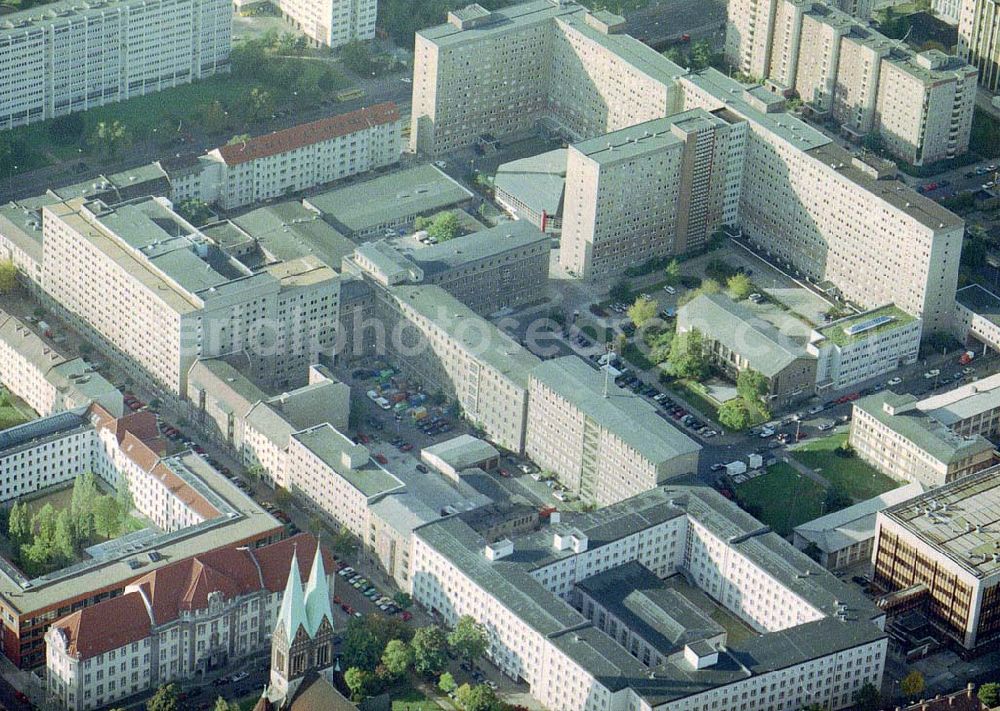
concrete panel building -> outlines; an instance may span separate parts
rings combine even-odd
[[[94,5],[63,1],[6,14],[0,32],[0,129],[7,129],[158,91],[228,71],[232,31],[232,4],[227,0],[113,0]]]
[[[1000,507],[1000,468],[992,467],[957,480],[908,501],[879,512],[873,558],[873,585],[886,593],[886,607],[891,609],[893,600],[899,600],[924,611],[943,636],[969,651],[987,646],[1000,636],[1000,558],[997,554],[998,534],[994,527]]]
[[[961,342],[971,346],[985,345],[996,351],[1000,351],[1000,297],[976,283],[957,290],[956,295],[955,315],[952,332]]]
[[[898,395],[890,391],[884,391],[856,400],[853,410],[849,442],[858,456],[888,476],[901,481],[917,482],[926,487],[936,487],[992,465],[994,445],[980,435],[962,435],[954,432],[918,406],[916,398],[911,395]]]
[[[609,382],[606,393],[603,375],[577,356],[567,356],[546,361],[531,371],[525,453],[542,469],[554,472],[565,486],[585,502],[605,506],[653,488],[672,478],[696,471],[700,445],[657,415],[655,409],[641,398]]]
[[[321,0],[317,2],[306,0],[273,0],[284,17],[290,21],[317,45],[336,48],[354,41],[374,40],[377,10],[377,0]]]
[[[979,70],[979,83],[993,93],[1000,91],[1000,5],[992,0],[964,0],[960,3],[958,26],[958,53]]]
[[[703,248],[712,234],[723,225],[736,225],[747,126],[727,122],[703,110],[696,109],[632,126],[570,146],[567,159],[565,205],[559,262],[573,274],[590,278],[606,278],[647,261]]]
[[[540,704],[556,711],[596,711],[600,708],[687,711],[708,707],[762,709],[797,708],[817,702],[835,710],[851,705],[853,693],[865,682],[880,683],[886,652],[883,612],[711,489],[665,486],[588,514],[568,515],[541,530],[489,543],[459,517],[449,517],[418,528],[413,539],[411,589],[414,599],[453,626],[462,615],[470,615],[486,626],[489,643],[486,655],[509,677],[527,684]],[[643,595],[643,586],[625,588],[623,567],[637,562],[681,597],[685,609],[641,605],[639,622],[658,622],[676,630],[665,642],[639,630],[638,624],[614,628],[574,592],[598,575],[620,575],[616,596]],[[718,628],[704,620],[706,616],[755,632],[717,645]],[[641,638],[652,651],[633,655]],[[666,621],[672,616],[690,626],[680,629]],[[710,603],[704,615],[688,607]],[[783,680],[785,697],[779,702],[777,685]]]

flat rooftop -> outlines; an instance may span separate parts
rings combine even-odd
[[[916,407],[934,419],[949,427],[966,419],[1000,408],[1000,374],[995,374],[968,384],[962,385],[946,392],[926,398],[917,403]]]
[[[285,202],[254,210],[231,221],[250,238],[258,241],[265,254],[278,261],[284,261],[314,255],[327,266],[339,272],[344,257],[350,255],[355,248],[356,244],[326,222],[315,212],[306,208],[299,202]]]
[[[446,333],[457,344],[477,359],[522,387],[527,388],[529,372],[540,363],[540,359],[442,288],[435,285],[402,285],[387,287],[388,294],[405,304]]]
[[[567,163],[567,149],[560,148],[533,156],[508,162],[498,166],[494,179],[495,188],[514,197],[534,211],[552,216],[561,214],[564,194]]]
[[[855,406],[938,461],[947,465],[993,448],[993,444],[981,436],[966,437],[958,434],[917,407],[917,400],[913,395],[896,393],[886,390],[861,398],[855,402]]]
[[[1000,573],[1000,560],[995,556],[1000,550],[1000,466],[995,466],[960,478],[886,510],[881,513],[979,579]]]
[[[403,487],[403,482],[374,461],[369,455],[367,448],[355,444],[343,434],[327,423],[291,435],[322,461],[369,499]],[[353,468],[344,463],[347,456],[363,457],[365,461]]]
[[[435,245],[413,247],[414,240],[398,240],[393,244],[400,252],[418,265],[427,276],[454,270],[475,262],[496,258],[512,251],[543,243],[548,247],[552,239],[526,220],[508,222],[503,222],[497,226],[451,239]]]
[[[962,288],[956,292],[956,301],[965,308],[996,325],[1000,326],[1000,297],[976,283]]]
[[[336,189],[304,199],[302,204],[321,214],[325,220],[348,235],[369,230],[380,225],[397,223],[411,215],[440,211],[472,199],[473,194],[432,164],[425,164],[390,173],[367,181]]]
[[[421,452],[438,458],[458,471],[476,466],[481,462],[499,457],[499,451],[486,441],[467,434],[463,434],[425,448]]]
[[[487,37],[518,31],[531,26],[552,21],[556,17],[587,12],[580,6],[572,3],[559,7],[549,0],[536,0],[532,2],[523,3],[500,9],[489,14],[489,20],[463,30],[448,22],[432,27],[418,30],[417,35],[441,47],[452,47],[460,44],[479,41]],[[457,14],[462,19],[472,19],[464,17],[460,9]]]
[[[570,402],[590,419],[635,450],[639,455],[655,464],[668,462],[677,457],[697,453],[702,449],[695,441],[657,415],[654,407],[638,396],[611,383],[608,384],[608,396],[604,397],[605,376],[577,356],[565,356],[541,362],[531,373],[531,378]]]
[[[912,323],[916,318],[894,305],[891,304],[841,319],[825,325],[817,329],[820,334],[838,346],[844,346],[873,337],[906,325]]]

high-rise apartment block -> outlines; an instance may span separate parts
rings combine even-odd
[[[994,0],[963,0],[959,13],[958,32],[958,53],[979,70],[979,82],[986,88],[993,92],[1000,92],[1000,4]]]
[[[899,158],[914,165],[923,165],[965,154],[968,148],[975,97],[976,67],[936,50],[916,53],[874,31],[863,22],[823,2],[806,0],[731,1],[728,6],[729,18],[726,48],[726,57],[744,73],[765,80],[772,89],[785,95],[798,94],[810,113],[820,116],[832,115],[847,134],[859,138],[873,132],[880,136],[886,149]]]
[[[377,10],[377,0],[275,0],[275,4],[285,18],[290,21],[317,45],[338,47],[357,40],[369,40],[374,38]]]
[[[232,30],[232,4],[226,0],[101,0],[85,4],[66,0],[5,15],[0,30],[0,130],[36,122],[176,86],[228,70]]]
[[[571,273],[597,278],[619,273],[635,264],[673,254],[680,254],[703,247],[713,232],[721,226],[736,224],[747,124],[731,124],[703,110],[696,109],[630,127],[571,145],[567,157],[565,200],[560,260]]]
[[[281,387],[302,376],[318,350],[331,347],[335,339],[340,282],[336,274],[313,255],[287,261],[266,261],[252,269],[223,250],[221,241],[209,238],[172,211],[169,201],[161,198],[144,198],[112,206],[99,201],[70,200],[43,208],[44,258],[43,289],[72,323],[119,357],[132,378],[151,381],[173,395],[185,395],[189,367],[200,357],[243,354],[247,372]],[[131,317],[122,319],[124,309]]]

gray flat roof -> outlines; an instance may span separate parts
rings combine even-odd
[[[608,397],[604,397],[604,376],[575,355],[556,358],[542,362],[530,373],[532,378],[570,402],[588,417],[652,463],[657,464],[700,451],[701,446],[657,415],[654,407],[640,397],[613,384],[608,385]]]
[[[528,375],[532,369],[540,363],[540,359],[442,288],[435,285],[402,285],[386,287],[391,296],[408,305],[443,331],[457,344],[477,359],[522,387],[527,388]]]
[[[1000,374],[995,374],[971,383],[965,384],[940,394],[931,396],[917,403],[916,407],[944,425],[951,427],[962,421],[1000,408]]]
[[[498,257],[512,251],[541,243],[550,244],[551,238],[525,219],[509,222],[504,222],[494,227],[458,237],[435,245],[416,247],[412,246],[413,240],[408,240],[406,244],[395,244],[399,251],[413,261],[423,270],[425,275],[433,275],[457,269],[474,262]]]
[[[713,340],[721,343],[747,360],[750,367],[767,377],[774,377],[799,359],[810,358],[803,344],[782,333],[772,324],[755,315],[748,307],[734,301],[725,294],[702,294],[680,307],[678,317]]]
[[[968,437],[956,434],[943,424],[916,407],[916,398],[910,394],[902,395],[887,390],[858,399],[854,405],[937,460],[945,464],[949,464],[984,451],[990,450],[994,447],[989,441],[979,435]],[[883,409],[886,404],[896,409],[896,414],[890,414]]]
[[[956,301],[967,309],[997,325],[1000,325],[1000,297],[976,283],[957,290],[956,295]]]
[[[599,164],[605,165],[631,160],[638,156],[656,152],[682,143],[682,139],[671,131],[675,127],[684,132],[695,130],[710,125],[726,125],[723,120],[702,109],[693,109],[668,116],[633,125],[619,130],[572,144],[571,148],[583,154]]]
[[[293,438],[299,441],[322,461],[368,498],[372,498],[402,488],[404,483],[368,456],[363,464],[355,469],[346,466],[341,458],[344,454],[357,449],[367,451],[363,446],[354,444],[343,434],[327,423],[292,435]]]
[[[558,16],[585,12],[584,8],[571,3],[559,8],[548,0],[536,0],[534,1],[515,5],[492,12],[488,22],[463,30],[449,23],[445,23],[416,31],[417,35],[443,47],[478,41],[489,36],[514,31],[540,23],[548,22]]]
[[[499,453],[497,449],[487,442],[467,434],[463,434],[422,449],[423,453],[437,457],[450,466],[459,471],[476,466],[482,462],[499,457]]]
[[[315,212],[296,202],[284,202],[254,210],[231,221],[253,238],[258,240],[265,251],[277,260],[285,261],[313,254],[330,268],[339,271],[344,257],[352,253],[356,244],[326,222]]]
[[[876,517],[877,512],[910,499],[921,494],[924,490],[921,484],[914,482],[896,488],[877,496],[794,527],[795,533],[817,545],[820,550],[831,553],[858,542],[875,537]]]
[[[379,224],[396,222],[409,215],[443,210],[471,199],[473,194],[432,164],[422,164],[349,186],[335,189],[303,200],[303,204],[322,214],[324,218],[336,226],[342,226],[349,233],[363,232]]]
[[[498,167],[494,179],[495,188],[513,196],[532,210],[539,213],[543,212],[552,216],[560,214],[563,202],[567,161],[567,149],[561,148],[502,164]]]
[[[964,476],[883,511],[882,515],[893,521],[976,577],[983,578],[1000,573],[1000,564],[994,557],[1000,545],[1000,529],[996,526],[1000,518],[1000,466],[995,466]]]

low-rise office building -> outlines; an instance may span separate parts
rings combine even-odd
[[[860,382],[889,373],[900,367],[915,363],[919,354],[922,325],[921,320],[892,305],[888,305],[843,318],[817,328],[811,334],[806,351],[816,358],[816,390],[820,393],[830,390],[840,390]]]
[[[679,333],[697,331],[702,335],[707,352],[713,363],[735,380],[740,371],[750,369],[763,375],[768,385],[767,398],[779,406],[811,397],[815,390],[817,361],[815,357],[807,352],[803,343],[791,334],[781,332],[771,323],[757,316],[748,307],[734,301],[724,294],[702,294],[680,307],[677,313],[677,329]]]
[[[793,544],[827,569],[838,570],[870,560],[876,532],[876,514],[887,507],[899,504],[923,493],[924,488],[921,484],[914,482],[893,489],[880,495],[796,526],[793,530]]]
[[[561,234],[567,166],[567,149],[559,148],[554,150],[499,165],[494,176],[493,185],[495,201],[514,219],[527,221],[543,232],[555,235]]]
[[[989,347],[996,351],[1000,351],[1000,297],[978,284],[972,284],[958,290],[956,294],[955,317],[952,330],[953,334],[964,344],[977,346],[981,344]]]
[[[292,566],[311,592],[310,608],[328,615],[331,628],[330,598],[333,588],[332,555],[320,549],[312,535],[301,534],[293,538],[256,549],[226,547],[177,561],[140,577],[126,586],[123,594],[75,612],[54,622],[45,635],[47,651],[47,699],[63,710],[80,711],[105,707],[120,699],[177,681],[202,678],[217,670],[227,668],[270,648],[272,634]]]
[[[993,460],[993,445],[981,435],[961,435],[950,429],[922,408],[913,395],[898,395],[888,390],[856,400],[853,410],[849,441],[858,457],[894,479],[919,483],[927,487],[939,486],[989,466]]]
[[[923,411],[930,417],[946,426],[958,434],[965,436],[981,435],[988,438],[995,438],[1000,432],[1000,374],[994,374],[967,384],[961,385],[951,390],[928,397],[918,403],[917,407]]]
[[[500,456],[498,450],[488,443],[466,434],[421,449],[421,459],[426,463],[450,479],[457,480],[464,470],[476,468],[486,471],[498,468]]]
[[[567,356],[542,362],[530,374],[525,453],[542,469],[554,472],[568,489],[587,503],[605,506],[658,486],[671,478],[696,471],[701,446],[657,415],[654,407],[641,398],[604,380],[606,376],[576,356]]]
[[[712,489],[665,486],[588,514],[565,514],[560,522],[512,538],[488,542],[458,516],[420,526],[414,537],[410,590],[415,600],[453,626],[462,615],[471,615],[487,628],[487,655],[507,676],[527,684],[538,702],[557,711],[595,711],[602,708],[687,711],[708,707],[749,709],[799,708],[815,702],[837,710],[853,703],[853,695],[864,683],[880,684],[886,653],[883,612]],[[639,563],[671,589],[695,588],[685,602],[712,604],[707,615],[673,609],[669,613],[693,624],[669,640],[674,651],[633,626],[612,630],[609,619],[588,619],[586,604],[577,596],[582,611],[572,605],[576,587],[601,574],[615,575],[630,563]],[[705,621],[706,616],[749,628],[754,633],[713,644],[719,638],[718,627]],[[663,622],[667,616],[647,605],[643,613]],[[651,644],[648,660],[636,641],[640,637]],[[652,667],[654,650],[662,663]]]
[[[877,530],[873,558],[873,585],[886,593],[884,606],[891,610],[894,600],[904,602],[908,609],[919,607],[944,636],[965,649],[972,650],[994,643],[1000,635],[1000,539],[995,527],[1000,500],[1000,468],[992,467],[951,482],[877,514]]]

